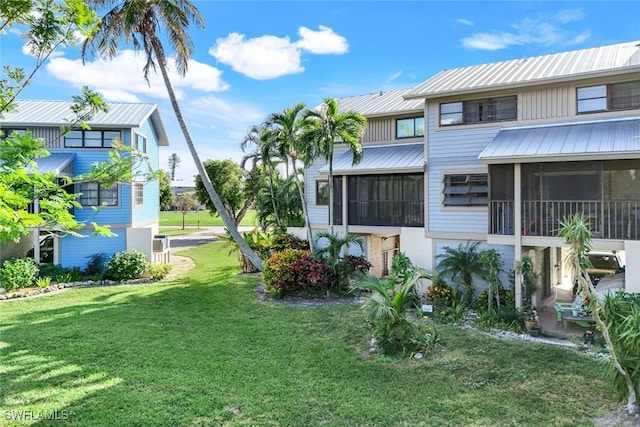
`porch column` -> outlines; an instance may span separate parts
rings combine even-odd
[[[343,231],[343,235],[347,236],[348,230],[348,216],[347,218],[348,210],[348,205],[347,182],[347,176],[342,174],[342,213]]]
[[[521,203],[522,199],[521,190],[521,164],[514,164],[514,201],[513,205],[514,223],[514,270],[521,261],[522,255],[522,234]],[[522,279],[521,274],[515,274],[515,303],[516,309],[520,310],[522,307]]]

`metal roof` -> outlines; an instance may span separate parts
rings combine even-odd
[[[424,102],[422,99],[412,100],[405,100],[404,96],[412,91],[412,87],[404,89],[389,91],[382,91],[365,95],[337,98],[338,105],[340,113],[351,112],[355,112],[367,117],[372,117],[383,116],[392,114],[396,115],[404,113],[417,112],[424,112]]]
[[[352,174],[381,173],[418,172],[423,171],[424,165],[424,152],[423,144],[400,144],[381,146],[364,147],[362,161],[356,165],[352,165],[352,154],[349,150],[333,160],[333,170],[334,174],[347,175]],[[328,164],[319,169],[321,173],[328,173]]]
[[[6,127],[25,126],[39,127],[46,126],[56,127],[66,125],[74,118],[70,108],[74,104],[70,101],[38,100],[18,100],[15,104],[16,109],[5,114],[0,120],[0,126]],[[155,128],[161,146],[168,146],[169,142],[156,104],[144,103],[108,103],[109,112],[98,112],[92,119],[87,122],[89,126],[97,128],[127,128],[138,127],[150,118]]]
[[[36,161],[36,166],[27,170],[31,172],[35,168],[35,171],[39,173],[53,172],[58,176],[63,174],[68,175],[72,174],[74,170],[64,170],[68,167],[73,168],[73,161],[75,154],[71,153],[54,153],[44,158],[38,158]]]
[[[505,163],[525,163],[545,161],[624,159],[640,158],[640,117],[632,118],[567,124],[550,126],[539,126],[519,128],[503,129],[496,136],[480,154],[478,159],[484,162],[496,164]]]
[[[622,72],[634,70],[640,72],[640,40],[618,44],[553,54],[457,68],[442,71],[414,88],[406,97],[407,99],[424,98],[432,98],[437,96],[459,94],[476,91],[515,87],[526,84],[543,83],[595,76],[605,73],[610,74],[614,71]]]

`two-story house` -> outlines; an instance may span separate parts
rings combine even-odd
[[[432,269],[445,246],[453,247],[468,241],[480,241],[483,247],[494,247],[502,253],[506,268],[510,268],[525,254],[532,257],[542,277],[543,288],[538,297],[550,295],[553,287],[565,279],[562,248],[567,246],[555,234],[563,217],[582,212],[589,220],[595,248],[619,251],[627,259],[626,289],[640,292],[640,266],[632,261],[640,257],[640,236],[637,210],[640,205],[640,41],[601,47],[445,70],[403,94],[406,104],[398,104],[396,112],[388,111],[390,134],[398,136],[405,122],[390,119],[406,113],[420,119],[424,135],[416,140],[424,149],[419,163],[413,159],[405,164],[418,173],[418,166],[423,167],[424,197],[424,227],[389,231],[397,235],[399,248],[425,267]],[[354,222],[351,187],[343,185],[343,217],[348,219],[343,231],[368,232]],[[394,175],[403,166],[389,163],[401,153],[400,146],[384,155],[389,174]],[[367,116],[366,107],[359,109],[340,99],[341,112],[351,109]],[[318,174],[310,173],[307,179],[311,196]],[[366,137],[380,142],[374,125]],[[389,193],[407,202],[397,186]],[[378,215],[375,210],[369,209],[368,216]]]
[[[145,166],[157,171],[159,160],[159,147],[170,145],[156,104],[130,103],[110,103],[108,112],[96,114],[88,123],[90,130],[73,130],[65,135],[61,134],[60,127],[68,125],[72,115],[70,108],[72,102],[41,100],[21,100],[16,103],[16,110],[5,114],[0,123],[0,127],[6,136],[13,131],[32,133],[36,138],[43,139],[51,156],[37,160],[37,170],[41,172],[53,171],[60,176],[75,176],[88,172],[93,164],[107,159],[114,140],[119,140],[145,158]],[[96,182],[81,183],[76,185],[73,191],[80,194],[78,201],[83,207],[74,209],[75,218],[79,221],[94,222],[104,225],[109,225],[116,237],[92,236],[92,228],[87,227],[79,232],[84,237],[60,236],[35,229],[18,243],[6,242],[0,245],[0,261],[15,257],[33,256],[36,261],[84,269],[91,254],[103,253],[108,257],[119,251],[136,249],[145,253],[150,261],[154,259],[154,236],[158,234],[159,214],[159,185],[157,180],[147,180],[135,172],[133,181],[120,183],[108,188]],[[156,252],[161,251],[158,247],[166,243],[155,240]],[[93,207],[104,206],[96,212]],[[32,209],[38,209],[36,200]]]

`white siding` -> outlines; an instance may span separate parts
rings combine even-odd
[[[443,208],[441,197],[441,182],[443,173],[456,173],[466,171],[482,172],[487,170],[487,166],[478,160],[478,155],[499,131],[499,127],[463,127],[441,131],[434,129],[436,107],[431,107],[429,114],[429,134],[427,172],[428,184],[427,204],[428,214],[428,232],[452,232],[487,233],[488,218],[486,209],[472,208]]]

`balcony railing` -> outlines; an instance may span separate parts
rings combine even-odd
[[[349,201],[348,209],[349,225],[385,226],[424,227],[424,201]]]
[[[580,212],[584,215],[594,238],[599,238],[621,240],[640,240],[640,201],[570,201],[554,200],[552,201],[522,201],[522,214],[521,233],[525,236],[556,236],[562,219]],[[489,233],[500,235],[514,235],[514,225],[513,201],[500,201],[494,200],[489,203]]]

